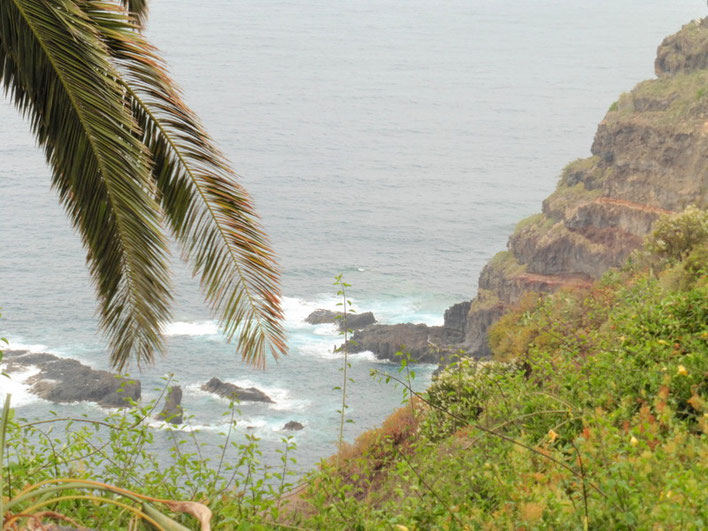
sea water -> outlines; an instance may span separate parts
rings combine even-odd
[[[275,404],[241,404],[237,430],[263,438],[266,463],[277,464],[283,424],[294,419],[306,427],[295,434],[300,471],[335,451],[339,425],[341,356],[332,352],[341,339],[333,325],[308,325],[303,318],[319,307],[337,309],[333,277],[341,272],[351,286],[349,295],[358,311],[373,311],[380,323],[419,322],[441,325],[444,308],[475,295],[477,277],[484,263],[504,246],[516,222],[540,209],[541,200],[552,191],[564,164],[588,155],[596,125],[619,94],[652,75],[656,45],[691,19],[707,15],[703,0],[510,0],[502,2],[483,0],[361,0],[357,2],[221,0],[196,4],[185,0],[152,0],[148,33],[169,61],[173,75],[252,195],[281,263],[289,354],[263,372],[244,365],[234,347],[225,343],[201,300],[196,282],[176,259],[174,264],[176,301],[173,321],[165,328],[169,354],[138,376],[146,399],[156,398],[168,373],[184,388],[183,404],[191,419],[183,432],[198,428],[216,456],[228,423],[228,402],[199,389],[214,375],[241,386],[256,386],[271,396]],[[0,100],[0,331],[15,347],[72,357],[96,368],[108,368],[105,346],[97,331],[94,298],[81,245],[50,189],[50,174],[26,124],[7,101]],[[402,400],[401,389],[370,378],[371,369],[395,374],[398,368],[365,352],[351,357],[352,367],[346,440],[380,423]],[[50,413],[101,416],[106,412],[92,404],[53,405],[30,395],[25,384],[33,369],[0,382],[0,395],[10,392],[21,416],[42,417]],[[424,389],[434,367],[418,366],[415,385]]]

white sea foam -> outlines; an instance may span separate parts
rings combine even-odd
[[[229,428],[229,422],[222,422],[214,424],[192,424],[186,423],[178,425],[174,425],[164,421],[153,419],[146,422],[148,426],[154,429],[172,430],[190,433],[193,432],[206,432],[219,433],[221,432],[226,433]]]
[[[217,323],[211,320],[207,321],[185,322],[181,321],[170,323],[164,327],[164,335],[170,337],[175,336],[214,336],[219,335],[219,329]]]
[[[263,392],[272,399],[275,403],[267,405],[272,409],[279,410],[301,410],[311,403],[307,400],[300,400],[291,398],[291,394],[289,389],[278,387],[263,385],[255,381],[247,379],[239,379],[237,380],[227,380],[231,383],[240,387],[245,388],[255,387]]]
[[[231,423],[227,421],[210,424],[196,424],[186,423],[178,425],[174,425],[164,421],[153,419],[147,423],[150,428],[161,430],[170,430],[188,433],[197,432],[206,432],[218,434],[227,434]],[[246,417],[238,419],[233,430],[233,431],[243,433],[256,433],[260,435],[273,433],[281,431],[286,421],[272,419],[268,419],[261,417]]]
[[[373,352],[369,351],[363,351],[363,352],[352,354],[348,356],[349,361],[356,361],[377,362],[381,362],[382,360],[377,359]]]
[[[321,308],[334,310],[338,301],[332,296],[322,296],[312,300],[305,300],[300,298],[290,297],[283,297],[282,304],[285,316],[285,323],[287,328],[293,328],[309,327],[313,326],[305,322],[306,317],[316,310]]]
[[[335,324],[324,324],[326,325],[321,325],[314,329],[312,333],[318,336],[339,337],[340,335],[338,328]]]
[[[19,371],[13,371],[9,378],[0,375],[0,399],[4,402],[5,398],[8,394],[12,394],[11,403],[11,407],[19,407],[38,402],[43,400],[29,392],[29,385],[26,383],[29,378],[39,373],[40,369],[34,366],[29,366]],[[4,363],[0,365],[0,372],[7,370]]]

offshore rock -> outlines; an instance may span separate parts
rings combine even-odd
[[[247,401],[269,403],[274,403],[274,401],[264,393],[255,387],[243,388],[230,383],[224,382],[215,377],[200,387],[202,390],[213,393],[230,400],[241,401]]]
[[[76,360],[67,358],[62,358],[46,353],[30,353],[26,351],[6,351],[7,372],[11,373],[17,370],[32,366],[39,368],[39,373],[29,378],[27,382],[30,386],[30,392],[44,399],[59,403],[86,401],[94,402],[104,407],[125,407],[141,398],[141,383],[110,372],[92,369]]]
[[[359,330],[377,322],[372,312],[358,313],[348,313],[346,319],[343,318],[343,313],[324,309],[318,309],[309,314],[305,321],[310,324],[326,324],[337,323],[340,331],[349,330]]]
[[[179,425],[183,423],[183,410],[181,406],[182,394],[182,390],[180,386],[171,386],[168,391],[164,406],[162,410],[156,417],[158,420],[162,420],[174,425]]]
[[[299,431],[304,429],[304,425],[296,421],[289,421],[283,426],[282,430],[285,431]]]

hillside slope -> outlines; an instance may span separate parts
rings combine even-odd
[[[285,523],[309,529],[701,529],[708,525],[708,212],[692,207],[681,214],[662,218],[645,252],[636,252],[623,270],[608,272],[597,282],[566,288],[544,296],[528,294],[514,311],[506,314],[490,330],[494,361],[463,359],[446,368],[427,391],[388,418],[381,428],[365,433],[325,464],[310,479],[307,490],[285,501]],[[404,366],[400,377],[389,377],[407,389],[408,372]]]

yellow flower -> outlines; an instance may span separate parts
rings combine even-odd
[[[687,369],[682,365],[679,365],[677,369],[677,374],[679,375],[686,376],[688,373]]]
[[[630,439],[630,445],[634,447],[636,447],[637,446],[639,442],[637,438],[634,436],[633,435]]]
[[[549,430],[548,435],[551,442],[555,442],[558,437],[558,435],[553,429]]]

